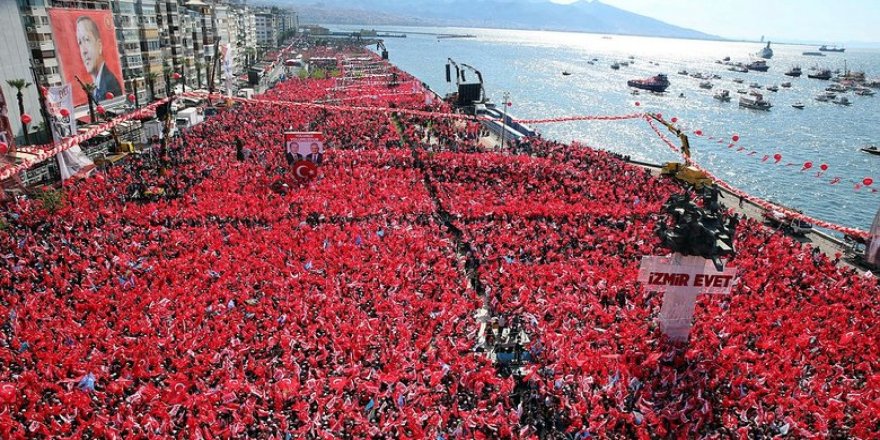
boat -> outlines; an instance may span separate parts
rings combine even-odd
[[[855,94],[861,96],[874,96],[875,92],[872,90],[868,88],[859,88],[855,90]]]
[[[622,61],[618,63],[620,64],[619,65],[623,67],[627,67],[632,63],[629,61]]]
[[[619,70],[620,66],[620,64],[616,62],[615,62],[610,65],[611,69],[615,70]]]
[[[563,76],[567,76],[571,75],[571,73],[567,71],[563,71],[562,74]]]
[[[840,84],[833,84],[825,88],[826,91],[841,93],[845,93],[848,89],[846,87]]]
[[[773,92],[778,92],[779,88],[779,87],[775,85],[773,85],[766,87],[766,90]]]
[[[814,73],[809,73],[807,76],[812,79],[829,80],[831,79],[832,75],[831,71],[828,69],[821,69]]]
[[[773,56],[773,51],[770,47],[771,42],[768,41],[766,46],[760,51],[756,54],[758,56],[765,59],[771,59]]]
[[[772,106],[770,102],[764,100],[763,95],[759,93],[754,91],[750,91],[747,95],[741,96],[739,100],[739,106],[745,108],[758,110],[769,111]]]
[[[803,56],[814,56],[823,57],[826,55],[825,54],[821,52],[807,51],[802,53]]]
[[[688,71],[683,69],[683,70],[678,71],[679,76],[680,75],[684,75],[687,76],[689,74]]]
[[[816,100],[820,102],[828,102],[836,98],[836,95],[830,92],[825,92],[827,93],[823,93],[816,96],[815,99]]]
[[[737,89],[737,93],[740,94],[744,94],[748,93],[748,90],[746,89]]]
[[[766,61],[762,60],[756,60],[744,66],[751,71],[766,72],[769,70],[769,66],[767,65]]]
[[[846,96],[840,96],[838,97],[832,101],[835,104],[840,105],[847,106],[851,105],[851,103]]]
[[[726,62],[731,60],[732,59],[728,56],[727,56],[722,59],[722,60]]]
[[[798,101],[793,104],[792,105],[793,108],[800,109],[804,109],[805,107],[805,106],[802,102]]]
[[[880,148],[879,150],[877,146],[870,145],[862,148],[860,150],[867,153],[880,156]]]
[[[780,87],[785,88],[789,88],[793,85],[792,84],[791,82],[784,82],[780,84]]]
[[[589,65],[593,65],[596,63],[593,61],[588,61],[587,64]]]
[[[793,67],[788,71],[783,74],[790,77],[800,77],[802,74],[802,69],[798,66],[794,66],[796,67]]]
[[[665,74],[658,74],[657,76],[642,80],[629,80],[627,83],[628,86],[653,92],[657,92],[661,93],[666,91],[670,84],[669,80]]]
[[[832,52],[843,53],[845,50],[845,48],[839,48],[835,46],[829,47],[825,45],[822,45],[818,50],[822,52]]]
[[[733,82],[739,84],[741,84],[745,81],[741,78],[735,78],[734,77]]]
[[[752,83],[748,86],[751,88],[756,89],[760,89],[763,87],[758,83]]]
[[[750,70],[748,68],[742,65],[735,65],[728,68],[729,72],[730,71],[742,73],[746,73]]]
[[[713,84],[709,81],[704,81],[700,83],[699,86],[702,89],[706,89],[708,90],[713,88]]]
[[[723,89],[713,95],[713,98],[722,102],[728,102],[732,99],[731,98],[729,90]]]

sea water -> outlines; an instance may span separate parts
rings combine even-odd
[[[729,56],[732,61],[749,62],[764,45],[759,43],[706,41],[558,32],[480,29],[393,27],[408,34],[406,38],[385,38],[391,62],[421,79],[441,95],[454,90],[444,77],[447,58],[476,67],[483,75],[487,97],[500,103],[505,90],[510,93],[510,112],[520,119],[539,119],[579,115],[619,115],[642,111],[660,112],[668,119],[675,116],[689,133],[693,157],[719,177],[751,194],[802,210],[808,215],[847,226],[868,229],[880,203],[880,178],[880,157],[858,151],[867,144],[880,144],[880,96],[866,97],[845,93],[853,104],[848,107],[818,102],[813,98],[834,82],[806,78],[812,67],[858,70],[867,72],[868,78],[880,78],[880,49],[849,49],[844,53],[828,53],[826,57],[803,56],[801,52],[817,50],[815,46],[773,44],[774,57],[768,61],[770,72],[735,73],[715,61]],[[616,122],[572,122],[535,125],[542,135],[563,141],[575,141],[656,164],[677,159],[642,119]],[[737,89],[747,89],[750,84],[777,85],[789,80],[793,87],[775,92],[761,91],[774,107],[768,112],[739,108]],[[666,94],[632,94],[625,81],[653,76],[665,72],[672,83]],[[702,80],[677,74],[681,70],[721,75],[711,91],[698,88]],[[446,39],[411,32],[474,34],[476,38]],[[732,102],[722,103],[711,96],[722,88],[730,90]],[[800,79],[782,75],[796,64],[805,72]],[[866,176],[875,180],[872,188],[854,189]],[[615,71],[609,67],[614,61],[632,61],[631,65]],[[741,137],[735,148],[727,148],[734,134]],[[790,106],[799,100],[807,106],[801,111]],[[355,30],[365,26],[337,26],[332,28]],[[828,171],[817,177],[821,164],[828,164]],[[806,161],[813,162],[813,169],[801,171]],[[778,153],[784,157],[778,165],[772,157]],[[694,130],[702,130],[704,137],[694,136]],[[742,84],[733,83],[734,78],[744,79]],[[840,183],[830,184],[838,176]]]

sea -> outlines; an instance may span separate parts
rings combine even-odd
[[[498,104],[506,91],[510,96],[509,112],[519,119],[540,119],[590,115],[620,115],[646,111],[660,113],[668,120],[674,117],[689,134],[693,158],[719,177],[753,195],[800,210],[816,218],[867,231],[880,205],[880,182],[880,157],[858,151],[863,146],[880,143],[880,89],[876,97],[845,94],[853,104],[844,106],[814,100],[833,82],[806,78],[812,67],[866,72],[868,78],[880,78],[880,49],[847,48],[845,53],[827,53],[825,57],[803,56],[804,51],[817,51],[817,46],[774,44],[768,72],[735,73],[715,61],[725,58],[748,63],[764,45],[760,43],[692,40],[562,32],[458,28],[388,27],[376,30],[403,32],[407,38],[384,38],[391,62],[419,78],[440,95],[454,91],[455,84],[446,83],[445,68],[448,57],[481,71],[487,96]],[[545,137],[620,153],[644,162],[661,163],[678,159],[643,120],[571,122],[538,124],[534,126]],[[776,85],[790,80],[792,88],[762,94],[774,105],[769,112],[739,108],[737,91],[755,83],[763,86]],[[634,96],[625,83],[630,79],[647,78],[659,73],[668,74],[671,84],[665,95],[642,92]],[[699,88],[700,79],[678,74],[680,70],[720,75],[711,91]],[[719,89],[729,89],[733,100],[725,103],[712,98]],[[800,79],[783,76],[792,66],[800,66],[805,73]],[[437,34],[469,34],[475,37],[437,39]],[[631,65],[614,71],[609,66],[616,61],[630,61]],[[359,30],[368,26],[331,26],[331,30]],[[802,111],[790,106],[799,100],[806,106]],[[867,188],[862,183],[866,177],[876,182]],[[740,138],[734,147],[728,148],[734,136]],[[808,161],[813,168],[803,170]],[[743,84],[732,82],[741,77]],[[778,164],[775,155],[783,155]]]

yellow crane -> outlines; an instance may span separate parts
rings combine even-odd
[[[696,190],[700,190],[705,186],[711,186],[714,182],[706,174],[690,164],[690,147],[688,137],[679,129],[655,114],[649,114],[649,117],[664,125],[669,131],[679,138],[681,145],[681,151],[685,158],[685,163],[675,162],[667,162],[662,165],[660,174],[663,176],[669,176],[687,184],[693,185]]]

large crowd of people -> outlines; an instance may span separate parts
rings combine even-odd
[[[51,211],[34,196],[7,201],[0,213],[0,437],[5,438],[509,438],[873,437],[880,431],[880,357],[877,326],[880,303],[877,280],[840,267],[830,258],[748,219],[741,222],[737,238],[739,281],[730,296],[700,296],[688,345],[666,341],[656,323],[662,294],[649,293],[635,280],[641,256],[665,254],[653,232],[663,202],[681,189],[606,152],[534,138],[505,151],[480,145],[476,122],[451,117],[447,104],[376,81],[344,88],[335,79],[293,79],[281,83],[257,99],[223,110],[152,154],[143,154],[64,187],[65,204]],[[495,324],[527,333],[526,361],[517,372],[503,371],[478,346],[480,309],[488,310]],[[294,178],[285,159],[284,131],[323,131],[327,145],[317,179],[304,183]],[[295,105],[349,97],[384,110]],[[386,64],[400,84],[415,80]],[[436,112],[432,118],[408,110]]]

